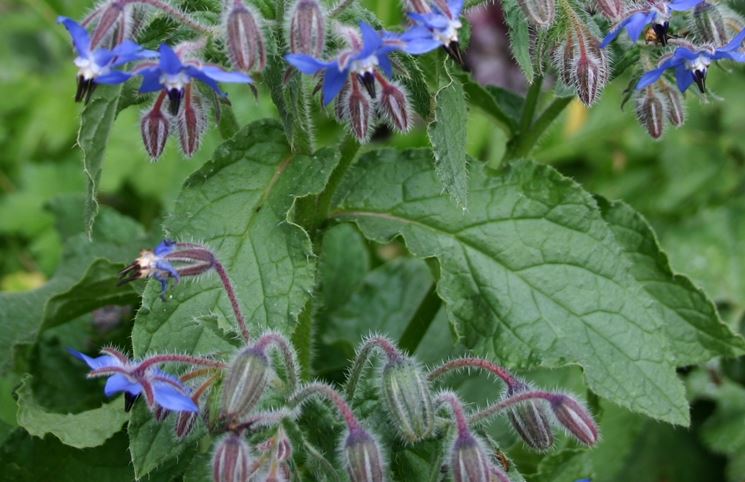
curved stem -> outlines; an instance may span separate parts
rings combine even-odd
[[[467,435],[470,431],[467,419],[460,399],[453,392],[444,392],[439,395],[436,400],[438,404],[446,403],[450,406],[459,436]]]
[[[327,384],[319,382],[314,382],[302,387],[288,399],[287,405],[292,408],[299,406],[304,401],[315,396],[321,396],[332,402],[346,423],[347,427],[350,431],[360,428],[360,424],[349,405],[340,393]]]
[[[139,3],[149,5],[162,11],[185,25],[208,35],[212,35],[212,29],[191,18],[191,17],[165,2],[158,0],[130,0],[126,3],[134,4]]]
[[[403,354],[386,338],[379,336],[373,336],[364,341],[356,356],[346,384],[346,394],[350,401],[353,400],[357,385],[368,360],[374,349],[379,349],[383,351],[388,358],[389,362],[394,362],[399,361],[403,358]]]
[[[221,361],[187,355],[173,354],[164,354],[160,355],[155,355],[144,360],[140,363],[137,369],[143,371],[151,366],[163,363],[182,363],[194,365],[218,368],[224,368],[225,364]]]
[[[298,370],[296,360],[296,356],[292,347],[288,341],[281,335],[277,333],[271,332],[263,335],[257,342],[255,347],[263,352],[268,347],[273,345],[278,348],[282,356],[287,373],[289,389],[290,393],[294,393],[298,384]]]
[[[556,398],[556,394],[544,391],[537,390],[521,392],[485,408],[472,415],[469,419],[472,424],[476,424],[481,423],[502,411],[520,403],[531,400],[545,400],[552,403]]]
[[[231,306],[244,339],[247,343],[250,339],[250,334],[246,324],[245,318],[241,310],[239,302],[231,281],[224,267],[217,258],[214,258],[214,269],[218,274],[230,301]]]
[[[473,367],[488,371],[496,375],[505,382],[508,386],[513,387],[519,384],[518,380],[514,377],[504,368],[488,360],[478,358],[466,357],[451,360],[444,363],[429,373],[428,380],[432,381],[444,375],[448,372],[465,368]]]

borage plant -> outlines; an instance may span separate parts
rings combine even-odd
[[[226,141],[186,182],[164,226],[168,239],[121,270],[118,286],[110,280],[113,263],[87,271],[78,285],[98,288],[67,293],[76,315],[110,304],[138,305],[131,333],[131,351],[99,344],[92,353],[77,347],[71,353],[90,367],[89,378],[105,378],[105,395],[123,394],[124,405],[105,409],[119,417],[96,440],[100,445],[128,420],[129,447],[135,478],[227,482],[296,480],[509,481],[571,480],[596,476],[612,481],[618,449],[602,447],[634,413],[684,427],[689,424],[689,406],[677,368],[744,353],[745,341],[721,321],[712,302],[686,278],[672,273],[648,223],[626,204],[594,197],[555,170],[528,160],[535,143],[575,96],[588,107],[597,101],[608,81],[628,70],[639,117],[652,137],[660,137],[667,121],[679,127],[684,121],[683,95],[693,83],[705,97],[708,66],[719,61],[742,62],[743,21],[728,9],[699,1],[599,2],[591,7],[573,0],[503,0],[514,56],[530,84],[526,96],[477,84],[469,75],[469,11],[480,1],[410,0],[403,5],[400,25],[386,25],[355,0],[326,5],[317,0],[206,3],[179,8],[161,0],[113,0],[99,6],[80,22],[59,17],[73,39],[78,71],[76,100],[84,102],[79,142],[90,182],[86,226],[100,255],[120,263],[137,242],[132,233],[102,234],[97,221],[97,185],[108,134],[119,110],[148,102],[141,119],[142,157],[157,160],[174,133],[186,157],[197,152],[212,115]],[[465,155],[469,105],[484,110],[508,138],[503,158],[484,164]],[[258,121],[239,128],[223,85],[233,83],[238,95],[270,96],[280,120]],[[426,125],[427,147],[406,150],[380,146],[391,130],[404,134]],[[470,382],[464,370],[496,377],[504,388]],[[133,288],[138,279],[152,279],[142,294]]]

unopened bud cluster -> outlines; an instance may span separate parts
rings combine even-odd
[[[680,127],[685,121],[685,110],[682,96],[669,82],[665,81],[650,86],[636,93],[636,112],[639,122],[653,139],[659,139],[663,134],[667,125],[670,124],[675,127]]]

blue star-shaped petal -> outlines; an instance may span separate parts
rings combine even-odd
[[[650,3],[646,8],[633,10],[610,31],[601,44],[601,48],[605,48],[622,33],[625,28],[632,42],[636,43],[647,25],[652,24],[653,28],[658,39],[663,45],[667,45],[669,22],[672,11],[685,11],[693,8],[705,0],[673,0],[671,1],[657,0]]]

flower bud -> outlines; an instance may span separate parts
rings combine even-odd
[[[389,362],[383,369],[382,378],[382,389],[389,415],[402,438],[406,441],[412,443],[423,439],[430,435],[434,427],[434,413],[431,393],[426,379],[419,367],[410,359],[402,359],[403,360]]]
[[[679,91],[666,81],[663,81],[659,83],[660,91],[667,108],[667,118],[673,126],[679,127],[683,125],[685,121],[685,110],[682,96]]]
[[[306,54],[318,58],[322,56],[325,44],[325,15],[318,0],[298,0],[290,11],[289,34],[289,43],[291,52]]]
[[[233,2],[232,7],[228,13],[225,21],[226,29],[226,43],[230,60],[235,68],[242,71],[249,71],[253,70],[262,71],[266,65],[266,52],[265,41],[258,19],[258,15],[255,11],[240,0],[228,0]]]
[[[378,107],[380,112],[392,128],[400,132],[407,132],[411,126],[411,114],[407,95],[403,87],[394,82],[385,80],[382,75],[377,78],[382,86],[378,103]]]
[[[101,43],[113,29],[117,22],[119,22],[124,13],[125,3],[118,0],[113,0],[106,5],[101,13],[96,27],[91,36],[90,44],[92,49],[99,47]]]
[[[141,121],[141,133],[144,145],[152,161],[157,160],[163,152],[170,130],[170,121],[161,108],[165,96],[161,93],[152,108],[143,115]]]
[[[250,449],[245,440],[234,434],[230,434],[217,443],[212,462],[213,476],[214,482],[247,482],[250,474]]]
[[[223,387],[222,416],[230,420],[236,421],[248,415],[256,405],[265,391],[268,381],[269,361],[263,350],[251,346],[241,351],[230,365],[227,379]]]
[[[554,57],[554,61],[564,83],[575,88],[580,99],[585,105],[590,105],[598,99],[608,79],[609,72],[607,55],[604,49],[600,49],[600,42],[583,25],[572,22],[566,32],[566,36],[557,49]]]
[[[345,100],[345,109],[346,107],[345,118],[349,123],[351,131],[360,142],[365,142],[368,138],[370,130],[372,118],[372,106],[371,99],[364,90],[360,87],[359,82],[356,77],[352,77],[351,86],[348,94]]]
[[[187,412],[184,411],[180,412],[176,421],[175,428],[175,434],[179,439],[183,439],[187,437],[191,432],[195,426],[198,416],[198,412]]]
[[[620,20],[624,12],[625,8],[625,4],[623,0],[597,0],[596,4],[601,13],[609,19],[615,21]]]
[[[638,94],[636,105],[636,110],[637,116],[640,122],[652,138],[658,139],[663,135],[665,124],[665,118],[667,114],[667,107],[664,99],[651,85]]]
[[[198,150],[205,127],[205,120],[200,98],[196,96],[191,84],[186,86],[183,106],[178,114],[177,121],[180,143],[183,153],[189,158]]]
[[[385,470],[379,445],[372,435],[360,427],[356,427],[351,429],[346,439],[342,450],[348,474],[352,482],[382,482],[385,478]]]
[[[162,423],[168,416],[171,412],[170,410],[166,409],[159,405],[157,405],[154,410],[153,413],[155,419],[158,423]]]
[[[702,42],[710,43],[717,46],[723,46],[730,40],[722,14],[716,6],[705,1],[698,4],[695,8],[693,14],[693,28],[698,38]]]
[[[557,394],[550,402],[551,408],[558,422],[572,435],[579,441],[584,444],[590,446],[594,445],[598,442],[599,436],[599,429],[588,409],[571,397],[561,394]]]
[[[548,414],[544,406],[544,402],[537,400],[527,400],[516,405],[508,411],[508,417],[512,426],[526,445],[536,450],[543,451],[549,449],[553,444],[554,440]],[[530,387],[523,383],[519,383],[518,385],[509,387],[506,394],[507,398],[518,394],[525,391],[529,391]]]
[[[555,17],[555,0],[518,0],[519,6],[531,24],[544,29],[549,27],[554,23]]]
[[[457,436],[450,450],[449,462],[453,477],[454,482],[490,482],[490,465],[487,453],[478,439],[475,438],[469,431],[465,431]]]

